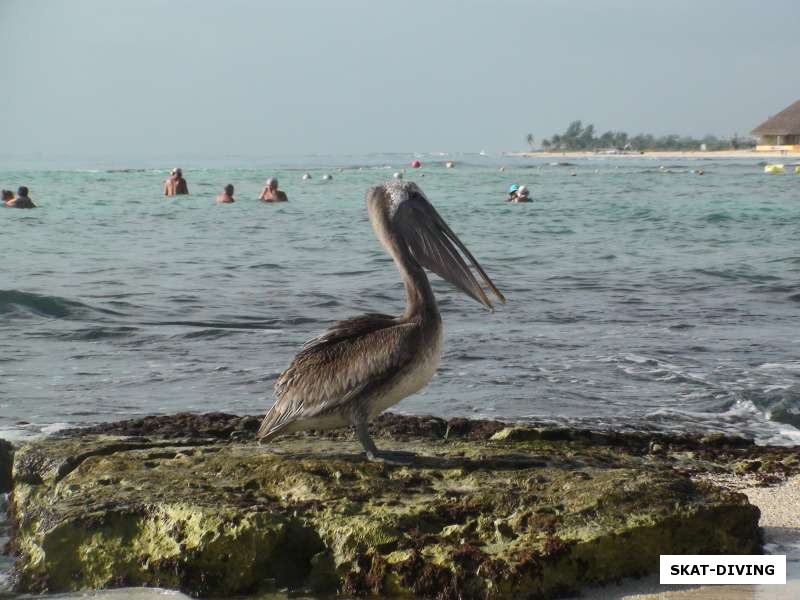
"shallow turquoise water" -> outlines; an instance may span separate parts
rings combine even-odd
[[[541,419],[643,429],[711,429],[755,435],[759,440],[786,443],[800,441],[800,332],[796,317],[800,301],[800,175],[766,176],[758,161],[670,161],[627,158],[580,160],[564,167],[533,159],[423,156],[424,168],[405,175],[418,183],[509,299],[492,314],[442,281],[434,282],[445,324],[445,347],[441,368],[428,388],[397,406],[403,412],[517,419]],[[413,156],[307,157],[244,168],[183,165],[192,196],[166,200],[159,191],[167,170],[139,164],[78,170],[71,166],[47,171],[31,164],[0,172],[0,187],[30,186],[38,211],[1,210],[3,263],[0,280],[0,437],[16,437],[65,424],[187,410],[261,413],[271,404],[271,385],[302,343],[335,320],[363,312],[401,312],[403,293],[397,272],[374,238],[363,207],[366,188],[387,179]],[[278,176],[291,201],[285,205],[263,205],[255,200],[267,176]],[[534,204],[504,204],[505,188],[514,181],[532,188]],[[228,182],[236,184],[238,203],[227,206],[214,205],[214,195]],[[443,160],[457,160],[455,169],[444,169]]]

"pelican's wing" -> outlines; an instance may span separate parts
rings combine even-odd
[[[390,187],[389,195],[392,200],[391,219],[394,228],[406,242],[413,257],[422,266],[429,269],[479,302],[492,309],[492,304],[459,252],[463,253],[482,278],[486,285],[502,303],[505,299],[474,257],[454,233],[416,185],[406,183],[402,188],[402,193],[398,193]]]
[[[277,433],[293,421],[316,417],[337,409],[364,393],[384,382],[412,359],[408,343],[402,343],[405,336],[413,335],[416,330],[413,324],[398,324],[396,319],[387,315],[369,314],[339,322],[324,334],[306,343],[286,371],[281,374],[275,385],[275,403],[265,417],[259,430],[258,437],[263,438]]]

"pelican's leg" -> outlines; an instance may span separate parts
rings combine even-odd
[[[375,460],[379,453],[369,433],[367,421],[362,419],[355,424],[356,436],[363,447],[369,460]]]
[[[379,451],[375,445],[369,433],[367,419],[359,419],[355,424],[356,435],[359,441],[365,449],[367,459],[370,461],[381,462],[389,464],[406,465],[414,461],[414,453],[408,452],[403,452]]]

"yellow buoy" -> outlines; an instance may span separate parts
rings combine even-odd
[[[794,170],[796,174],[800,174],[800,165],[796,165]]]
[[[785,172],[784,165],[782,164],[769,164],[764,166],[764,172],[770,174],[781,174]]]

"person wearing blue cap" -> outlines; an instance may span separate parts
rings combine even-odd
[[[515,202],[517,198],[517,193],[519,189],[519,184],[512,184],[508,189],[508,193],[507,202]]]

